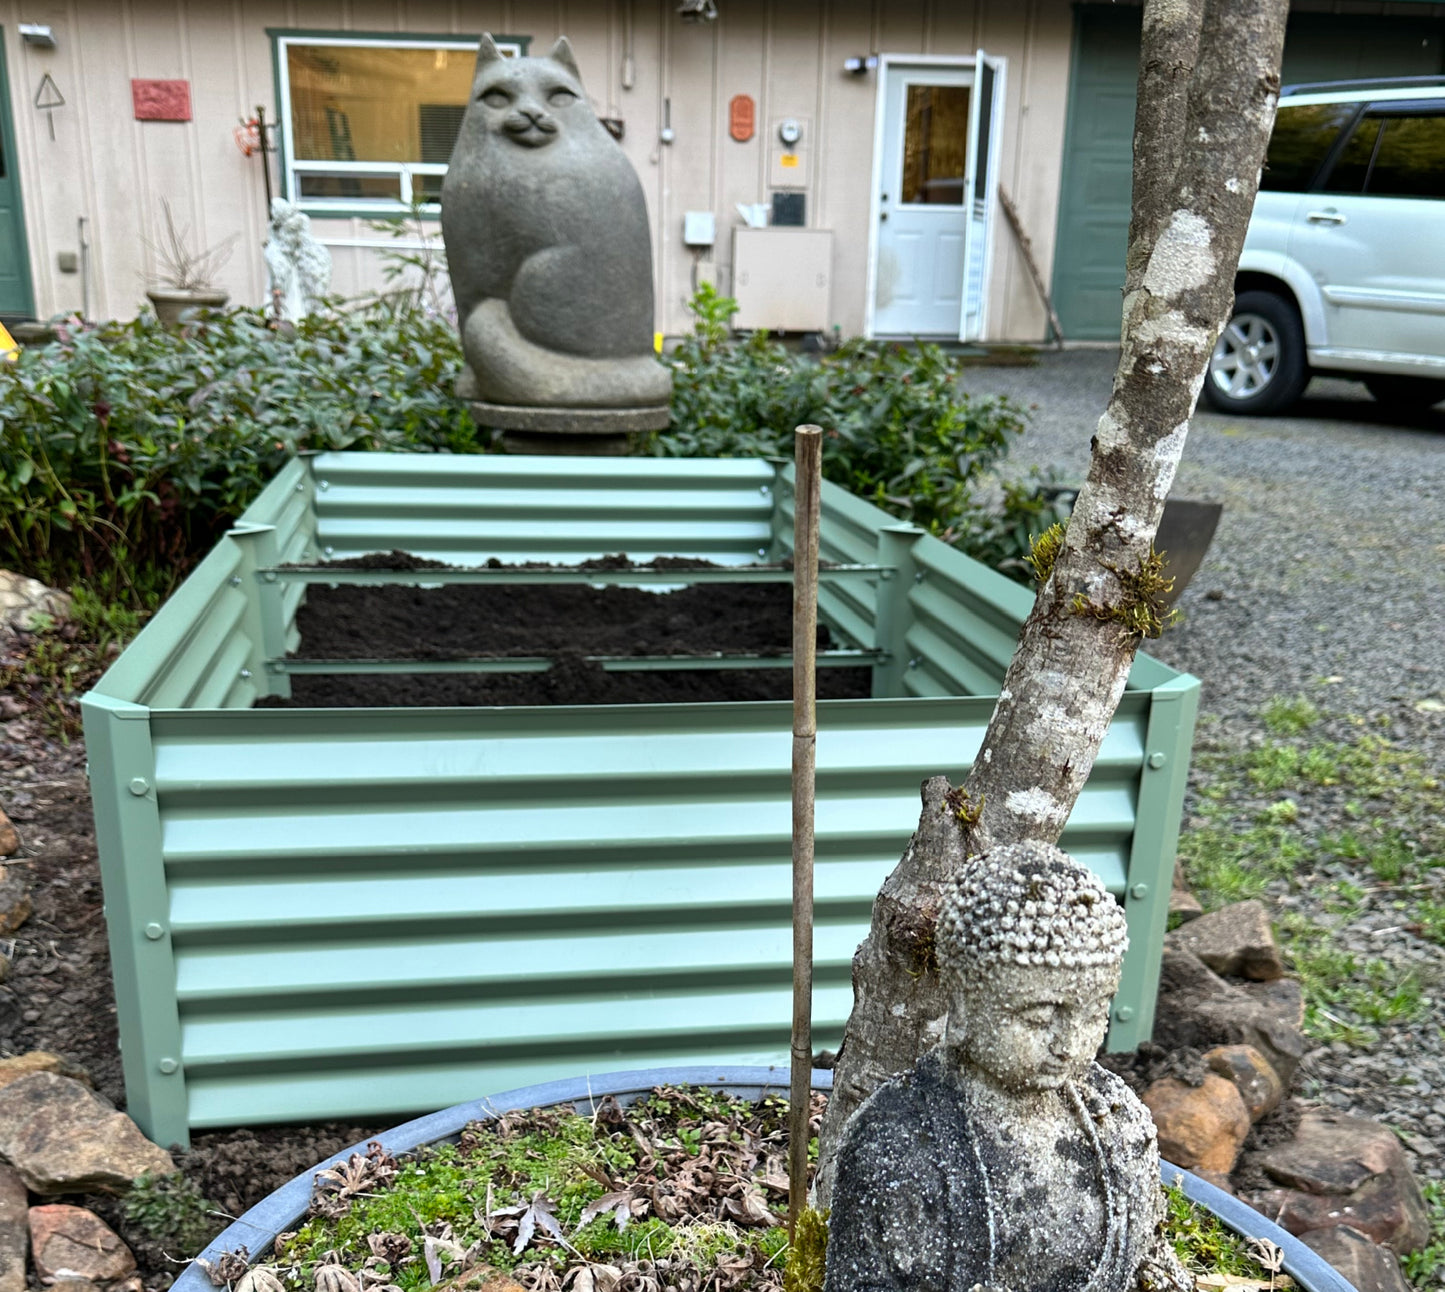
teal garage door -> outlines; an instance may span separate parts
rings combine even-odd
[[[4,49],[4,31],[0,28],[0,319],[29,319],[33,309],[26,240],[16,161],[14,133],[10,116],[10,97],[5,68]]]
[[[1069,340],[1117,340],[1121,321],[1121,293],[1130,209],[1133,113],[1140,31],[1140,9],[1086,5],[1075,9],[1075,30],[1053,289],[1064,334]],[[1290,15],[1284,54],[1283,83],[1373,76],[1424,75],[1445,72],[1445,20],[1432,17],[1348,15],[1301,13]]]

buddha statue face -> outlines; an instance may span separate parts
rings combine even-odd
[[[988,983],[959,982],[951,998],[949,1042],[964,1064],[1000,1090],[1018,1094],[1055,1089],[1083,1077],[1103,1041],[1108,1025],[1110,1002],[1120,983],[1116,964],[1076,969],[1007,965],[1000,965]]]

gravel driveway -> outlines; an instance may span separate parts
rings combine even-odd
[[[1204,827],[1210,763],[1279,741],[1260,713],[1268,698],[1305,695],[1323,714],[1301,740],[1359,746],[1364,732],[1382,732],[1396,748],[1417,753],[1424,776],[1445,777],[1445,408],[1412,416],[1376,404],[1357,382],[1316,379],[1290,417],[1248,419],[1201,412],[1193,424],[1173,494],[1225,504],[1211,552],[1179,603],[1184,620],[1150,648],[1157,658],[1202,678],[1202,715],[1186,828]],[[1383,882],[1361,863],[1316,851],[1299,861],[1291,878],[1271,881],[1264,895],[1277,919],[1304,917],[1339,951],[1382,962],[1415,982],[1420,996],[1409,1016],[1321,1046],[1305,1065],[1304,1096],[1378,1117],[1405,1132],[1422,1176],[1441,1177],[1445,1153],[1445,948],[1411,933],[1412,903],[1445,901],[1439,812],[1430,821],[1403,821],[1420,880],[1410,892]],[[962,384],[973,394],[1004,394],[1034,409],[1030,428],[1011,453],[1010,471],[1036,464],[1080,480],[1087,467],[1090,437],[1107,398],[1117,355],[1113,350],[1045,353],[1034,368],[968,368]],[[1325,779],[1315,793],[1298,795],[1299,827],[1309,839],[1359,825],[1360,805]],[[1246,777],[1228,809],[1233,828],[1243,833],[1272,812],[1280,819],[1297,810]],[[1441,796],[1427,787],[1416,801],[1437,804]],[[1349,902],[1331,899],[1344,885]]]

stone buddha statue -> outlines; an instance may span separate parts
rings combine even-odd
[[[1031,842],[1000,847],[972,860],[954,883],[937,924],[936,954],[952,1002],[943,1041],[909,1072],[886,1083],[862,1104],[843,1130],[829,1226],[825,1292],[1185,1292],[1194,1286],[1160,1231],[1164,1207],[1154,1126],[1147,1111],[1125,1084],[1093,1061],[1105,1035],[1127,941],[1123,911],[1089,870],[1054,846]]]

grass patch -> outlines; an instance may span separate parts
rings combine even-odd
[[[1429,1008],[1423,983],[1381,957],[1351,952],[1339,946],[1338,929],[1358,918],[1367,906],[1396,910],[1401,928],[1443,946],[1445,938],[1445,793],[1425,759],[1390,739],[1388,731],[1354,718],[1358,734],[1353,740],[1322,739],[1315,730],[1323,715],[1308,699],[1300,696],[1268,700],[1259,714],[1268,736],[1254,748],[1205,750],[1196,763],[1201,779],[1190,825],[1181,836],[1179,854],[1187,880],[1207,910],[1245,899],[1305,890],[1324,906],[1326,918],[1316,920],[1289,911],[1278,921],[1277,934],[1291,971],[1300,978],[1306,1001],[1306,1031],[1322,1040],[1365,1046],[1376,1040],[1378,1028],[1420,1019]]]
[[[1431,1219],[1431,1235],[1426,1245],[1417,1251],[1402,1257],[1402,1264],[1405,1274],[1416,1286],[1425,1287],[1428,1280],[1445,1281],[1445,1184],[1438,1180],[1422,1182],[1422,1188]]]

